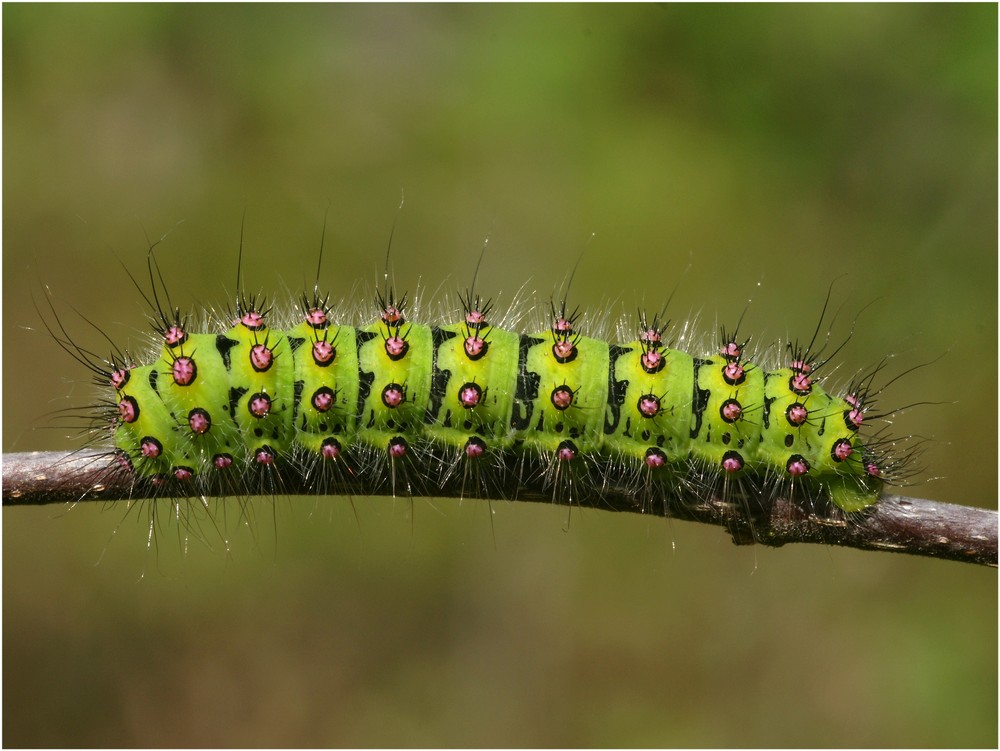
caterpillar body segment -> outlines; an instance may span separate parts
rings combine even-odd
[[[882,485],[878,461],[857,439],[864,415],[864,393],[834,396],[824,391],[808,358],[795,358],[789,367],[767,371],[743,358],[742,345],[726,340],[716,354],[697,356],[665,346],[660,325],[644,326],[636,340],[619,345],[583,335],[573,315],[553,309],[550,329],[528,335],[495,327],[487,318],[488,305],[466,303],[464,321],[434,327],[406,319],[404,304],[379,295],[379,319],[361,327],[333,324],[325,304],[304,304],[301,321],[286,331],[269,328],[263,313],[242,301],[227,332],[187,333],[181,325],[160,327],[165,343],[155,364],[112,371],[117,407],[114,444],[141,480],[192,483],[192,494],[220,486],[212,477],[226,472],[239,479],[254,468],[279,471],[288,462],[308,469],[320,483],[334,471],[368,489],[389,481],[392,493],[417,470],[425,492],[460,482],[464,491],[489,493],[490,486],[507,486],[489,473],[544,473],[559,494],[569,482],[587,481],[598,493],[600,472],[627,472],[645,492],[712,486],[721,478],[724,487],[802,490],[808,499],[826,498],[845,511],[858,511],[876,502]]]
[[[386,449],[394,440],[397,454],[404,450],[398,439],[408,442],[421,438],[424,419],[430,400],[430,390],[434,352],[431,327],[407,323],[396,329],[377,323],[357,330],[360,397],[359,395],[358,439],[371,448]]]
[[[519,367],[519,381],[515,399],[515,415],[513,425],[516,437],[525,448],[545,452],[562,451],[563,460],[576,458],[577,453],[598,454],[603,447],[605,412],[607,406],[609,347],[606,342],[581,336],[563,348],[563,341],[543,334],[522,338],[522,346],[527,345],[523,368]]]
[[[260,314],[252,312],[241,317],[240,322],[227,332],[221,345],[231,348],[224,356],[225,373],[229,375],[229,406],[240,434],[246,437],[246,454],[262,465],[272,464],[279,452],[287,452],[293,443],[294,387],[294,362],[290,346],[284,332],[269,329]]]
[[[518,373],[510,364],[517,361],[521,338],[517,333],[490,328],[487,339],[469,334],[465,322],[433,328],[434,359],[431,395],[424,431],[431,439],[461,448],[469,458],[479,458],[485,450],[506,451],[512,447],[516,433],[511,425]]]
[[[294,404],[293,425],[295,440],[307,455],[336,460],[357,436],[357,420],[359,396],[358,353],[356,343],[356,331],[353,327],[333,325],[324,310],[313,308],[306,311],[303,321],[289,331],[287,337],[294,365]]]
[[[113,371],[112,379],[116,384],[118,410],[113,433],[114,443],[141,475],[152,477],[166,477],[172,466],[184,466],[184,443],[176,440],[168,441],[165,454],[163,439],[170,436],[173,419],[162,399],[150,382],[151,376],[155,385],[157,378],[156,365],[147,365],[129,369],[123,368]]]
[[[694,358],[684,352],[669,349],[657,350],[650,356],[643,341],[637,340],[626,345],[611,347],[609,403],[605,428],[605,442],[610,450],[644,463],[652,469],[686,460],[690,455],[692,420],[692,402],[694,390]]]
[[[212,463],[224,467],[229,463],[243,461],[252,436],[245,437],[233,404],[230,382],[225,365],[233,355],[234,340],[230,336],[210,334],[189,334],[181,341],[164,344],[159,361],[155,365],[151,383],[155,384],[155,392],[169,413],[172,427],[171,451],[176,447],[184,456],[184,463],[172,462],[174,476],[181,467],[196,474],[204,473]]]

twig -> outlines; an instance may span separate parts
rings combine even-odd
[[[728,530],[736,544],[762,544],[774,547],[797,542],[828,544],[941,558],[996,567],[998,558],[998,511],[899,496],[886,496],[862,513],[847,515],[835,508],[810,509],[790,498],[776,498],[750,503],[745,499],[663,499],[654,509],[637,502],[633,488],[607,487],[593,497],[571,499],[574,505],[671,517],[721,526]],[[136,500],[153,497],[183,497],[183,486],[156,488],[137,485],[134,476],[111,463],[106,452],[82,451],[73,453],[45,452],[3,454],[3,506],[93,501]],[[553,502],[551,490],[546,490],[541,481],[526,485],[516,482],[512,472],[510,486],[496,488],[498,495],[520,501]],[[314,495],[320,493],[304,478],[287,469],[280,478],[282,495]],[[365,493],[365,487],[339,487],[325,482],[322,493],[385,494],[384,488]],[[457,497],[461,494],[447,489],[431,493],[436,497]]]

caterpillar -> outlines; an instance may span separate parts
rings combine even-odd
[[[195,330],[191,316],[172,304],[151,247],[148,293],[132,278],[149,305],[159,353],[144,363],[118,347],[105,359],[74,344],[60,322],[52,333],[59,344],[90,369],[107,394],[93,417],[98,441],[111,444],[115,463],[134,478],[137,493],[179,492],[195,496],[277,494],[292,473],[313,489],[413,495],[453,494],[500,498],[525,482],[541,483],[557,499],[573,501],[574,494],[597,493],[608,474],[626,477],[644,507],[658,498],[695,498],[709,491],[735,498],[789,495],[809,504],[829,503],[850,514],[875,504],[885,483],[899,477],[904,462],[886,454],[890,441],[880,433],[863,437],[862,428],[882,415],[873,415],[875,369],[857,378],[840,396],[825,390],[823,370],[832,357],[815,348],[830,297],[808,344],[787,343],[784,362],[766,368],[748,354],[749,338],[723,328],[714,350],[693,354],[672,346],[664,314],[640,314],[631,336],[615,342],[583,328],[581,313],[563,299],[549,304],[547,325],[522,332],[508,328],[473,284],[462,294],[459,320],[435,325],[412,318],[407,294],[397,295],[386,274],[368,320],[343,322],[318,283],[298,298],[296,318],[285,327],[271,326],[272,307],[264,296],[244,291],[238,265],[236,294],[226,311],[210,313],[205,330]]]

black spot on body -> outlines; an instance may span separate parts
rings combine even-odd
[[[232,348],[238,345],[238,341],[229,338],[222,334],[216,336],[216,348],[222,359],[224,366],[227,371],[231,371],[231,352]]]
[[[528,352],[532,346],[543,343],[543,339],[522,334],[519,341],[518,370],[516,382],[516,387],[510,423],[515,430],[525,430],[529,428],[535,401],[538,397],[540,381],[540,374],[528,371],[527,366],[527,360]],[[540,421],[538,430],[542,430],[542,422]]]
[[[229,391],[229,400],[228,409],[232,415],[236,414],[238,403],[241,398],[250,390],[246,388],[231,387]]]
[[[456,336],[454,332],[447,331],[438,327],[432,328],[433,356],[432,374],[430,390],[430,397],[424,419],[425,424],[435,424],[447,391],[447,387],[451,377],[451,371],[439,368],[439,351],[443,345]]]
[[[767,430],[770,426],[770,418],[771,406],[777,397],[770,397],[764,396],[764,404],[762,420],[763,429]],[[767,381],[773,376],[766,372],[764,375],[764,384],[766,390]]]
[[[626,392],[629,384],[627,380],[621,381],[615,380],[615,371],[617,360],[625,354],[631,352],[632,348],[611,344],[609,348],[608,383],[609,384],[604,429],[604,434],[612,434],[616,432],[621,418],[621,408],[624,403]]]
[[[303,390],[304,390],[304,382],[300,380],[298,381],[294,381],[293,386],[293,423],[295,422],[300,412],[299,406]],[[303,414],[303,430],[305,426],[305,418]]]
[[[690,437],[693,439],[697,438],[702,428],[704,413],[707,408],[708,403],[711,393],[709,389],[700,389],[698,386],[698,379],[699,371],[702,366],[710,366],[714,363],[712,359],[693,358],[694,378],[693,382],[692,409],[694,420],[694,424],[690,432]],[[709,440],[708,435],[705,440]]]
[[[365,402],[370,395],[375,376],[373,372],[363,370],[360,366],[360,354],[362,346],[364,343],[376,337],[375,333],[358,330],[356,333],[356,342],[359,359],[359,368],[358,372],[359,384],[358,401],[356,414],[359,416],[359,424],[363,415]],[[374,426],[374,413],[373,411],[367,427],[370,428]]]

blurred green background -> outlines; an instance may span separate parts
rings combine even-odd
[[[927,438],[915,495],[989,507],[997,498],[997,10],[995,6],[131,6],[3,6],[3,451],[79,446],[53,413],[99,399],[84,370],[55,347],[31,304],[46,283],[75,338],[102,353],[108,345],[75,309],[119,342],[143,349],[144,307],[121,265],[142,272],[147,239],[169,233],[158,252],[177,303],[222,306],[231,290],[244,210],[246,280],[284,303],[313,276],[324,214],[329,206],[324,283],[350,310],[361,311],[396,221],[392,251],[397,285],[438,303],[467,284],[484,237],[491,237],[479,284],[505,308],[521,289],[522,309],[546,302],[583,252],[571,296],[598,320],[661,304],[677,289],[668,314],[678,322],[698,317],[692,348],[712,341],[719,323],[733,324],[753,297],[741,328],[761,343],[811,335],[832,279],[839,337],[869,302],[832,378],[842,383],[891,352],[884,381],[919,364],[880,396],[885,407],[919,404],[893,419],[892,433]],[[997,746],[997,572],[916,558],[816,547],[736,548],[722,531],[684,523],[528,504],[474,503],[333,498],[256,500],[248,528],[233,502],[213,510],[231,545],[191,543],[167,520],[146,551],[147,509],[99,506],[3,510],[3,742],[5,746],[287,745]]]

